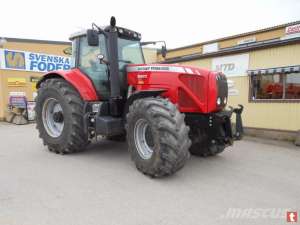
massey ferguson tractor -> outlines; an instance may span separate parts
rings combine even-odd
[[[36,100],[36,120],[40,138],[50,151],[61,154],[78,152],[84,150],[90,142],[98,136],[105,137],[110,140],[127,140],[129,152],[138,170],[151,177],[161,177],[170,175],[182,168],[191,154],[204,157],[218,155],[228,146],[232,145],[233,141],[242,137],[243,131],[241,116],[243,107],[225,109],[228,97],[228,87],[225,75],[219,72],[214,72],[196,67],[171,64],[145,64],[142,48],[143,45],[156,42],[140,42],[141,38],[140,34],[131,30],[116,26],[116,21],[113,16],[109,26],[101,28],[94,24],[91,29],[75,34],[71,36],[72,46],[73,68],[68,71],[53,71],[44,75],[37,84],[38,92]],[[231,117],[233,113],[237,114],[234,134],[231,124]],[[166,52],[165,44],[160,51],[164,57]]]

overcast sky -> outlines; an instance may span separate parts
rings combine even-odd
[[[170,1],[172,0],[153,0],[149,1],[127,0],[120,1],[112,0],[73,0],[3,0],[0,4],[1,9],[0,16],[0,36],[23,38],[53,40],[66,41],[71,33],[84,28],[89,28],[93,21],[100,25],[108,25],[110,16],[114,15],[117,20],[117,25],[132,29],[141,33],[143,41],[158,40],[166,40],[168,48],[173,48],[245,32],[289,22],[300,20],[300,0],[218,0],[210,0],[206,1],[196,0]]]

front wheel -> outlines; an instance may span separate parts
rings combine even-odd
[[[189,149],[191,142],[188,136],[189,128],[185,123],[183,113],[182,115],[172,103],[165,99],[152,97],[150,98],[138,99],[130,106],[126,124],[127,136],[129,150],[138,170],[147,175],[153,177],[160,177],[170,175],[182,168],[189,157]]]
[[[42,83],[40,88],[38,90],[38,95],[36,99],[36,105],[35,109],[37,117],[36,118],[36,123],[40,138],[43,140],[44,145],[47,145],[49,150],[53,152],[62,154],[76,152],[84,150],[88,143],[88,139],[87,135],[84,131],[84,104],[78,92],[66,81],[62,79],[48,79]]]

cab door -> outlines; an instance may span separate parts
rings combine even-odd
[[[77,64],[79,69],[91,79],[99,96],[100,96],[101,100],[106,100],[109,98],[110,94],[109,78],[108,73],[108,68],[106,64],[101,64],[97,58],[98,55],[101,54],[107,58],[107,54],[105,40],[103,34],[99,34],[99,46],[89,46],[87,41],[87,37],[83,36],[79,38],[78,47],[78,59]]]

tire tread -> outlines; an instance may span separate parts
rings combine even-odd
[[[71,129],[63,145],[51,144],[48,140],[48,138],[43,131],[44,125],[37,120],[36,127],[39,132],[39,136],[43,141],[44,145],[48,146],[49,151],[62,154],[72,153],[81,151],[85,148],[88,143],[88,139],[86,135],[83,130],[83,119],[84,111],[83,113],[84,103],[77,91],[66,81],[63,79],[55,78],[53,79],[48,79],[43,82],[38,90],[38,94],[36,100],[37,104],[35,110],[37,115],[41,114],[42,110],[42,103],[40,99],[41,94],[46,92],[50,89],[56,89],[59,94],[66,100],[69,106],[71,119]]]

